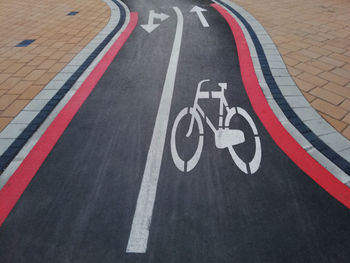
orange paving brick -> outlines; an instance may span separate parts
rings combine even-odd
[[[44,85],[32,85],[23,92],[23,93],[17,98],[22,100],[23,99],[25,100],[32,99],[43,89]]]

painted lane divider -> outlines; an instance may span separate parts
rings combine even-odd
[[[138,18],[138,14],[133,11],[130,15],[130,19],[129,23],[125,29],[86,79],[77,91],[56,117],[24,160],[8,181],[0,191],[0,226],[1,226],[32,179],[52,149],[84,102],[92,91],[110,64],[114,59],[133,31],[137,24]]]
[[[155,24],[154,21],[156,19],[158,19],[162,21],[166,20],[169,16],[163,13],[158,14],[157,12],[156,14],[154,10],[150,10],[148,22],[148,24],[141,25],[142,28],[149,33],[150,33],[160,25],[161,24]]]
[[[201,23],[203,27],[209,27],[209,25],[203,14],[203,12],[206,12],[207,10],[203,8],[196,6],[194,6],[190,11],[190,12],[195,13],[197,14]]]
[[[181,45],[183,29],[183,15],[178,7],[173,7],[177,17],[177,23],[174,41],[162,93],[150,146],[147,157],[145,168],[139,193],[129,239],[126,251],[128,253],[145,253],[147,249],[147,246],[155,199],[160,170],[169,118],[178,63]]]

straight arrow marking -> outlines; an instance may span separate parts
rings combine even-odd
[[[206,12],[207,10],[203,8],[196,6],[194,6],[194,7],[189,11],[193,13],[197,13],[197,14],[203,27],[209,27],[209,25],[202,12]]]

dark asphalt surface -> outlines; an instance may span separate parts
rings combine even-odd
[[[301,171],[275,144],[254,113],[241,80],[236,48],[232,34],[224,19],[210,5],[210,1],[161,0],[145,1],[132,0],[126,2],[131,11],[139,11],[139,23],[130,37],[60,139],[0,229],[0,263],[36,262],[85,262],[155,262],[160,263],[221,262],[350,262],[350,212]],[[197,166],[187,174],[183,174],[174,165],[170,151],[170,134],[173,123],[181,108],[193,105],[197,84],[200,80],[208,78],[212,81],[203,88],[213,90],[218,82],[228,82],[228,89],[225,94],[229,105],[242,107],[252,116],[261,137],[262,151],[261,167],[255,175],[245,175],[235,166],[228,151],[216,149],[213,134],[204,122],[205,135],[203,153]],[[147,250],[147,254],[129,254],[125,252],[158,108],[175,33],[176,19],[172,6],[179,6],[184,16],[184,31],[166,140]],[[244,120],[236,119],[233,124],[245,131],[247,141],[236,149],[242,156],[249,159],[254,151],[251,132]],[[149,35],[139,25],[147,23],[150,9],[168,14],[169,18]],[[200,5],[208,10],[204,15],[211,27],[203,28],[197,16],[189,11],[194,5]],[[218,102],[204,101],[200,104],[212,119],[218,118]],[[188,144],[180,146],[186,151],[191,151],[192,141],[188,139]]]

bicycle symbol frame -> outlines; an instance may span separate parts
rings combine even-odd
[[[262,155],[260,138],[254,122],[248,113],[241,107],[229,107],[226,99],[224,93],[227,88],[227,83],[219,83],[218,85],[222,89],[219,91],[201,91],[202,84],[211,80],[206,79],[199,82],[197,88],[195,99],[192,107],[186,107],[181,110],[175,119],[171,133],[171,154],[175,165],[181,172],[189,172],[196,166],[200,158],[202,152],[204,140],[204,132],[202,120],[203,118],[213,132],[215,137],[215,144],[218,149],[222,149],[227,148],[234,162],[243,173],[248,174],[253,174],[259,169]],[[182,118],[188,114],[192,115],[188,131],[185,137],[189,137],[192,133],[196,121],[199,131],[199,138],[196,150],[193,156],[187,161],[181,159],[178,153],[176,145],[176,131]],[[236,129],[230,129],[229,126],[231,118],[236,114],[241,115],[248,123],[253,132],[255,141],[255,153],[252,160],[248,162],[243,161],[238,155],[234,149],[234,146],[245,142],[245,137],[243,131]],[[198,99],[212,99],[220,99],[219,118],[219,124],[217,129],[215,127],[203,110],[198,104]],[[227,113],[224,122],[224,108]]]

